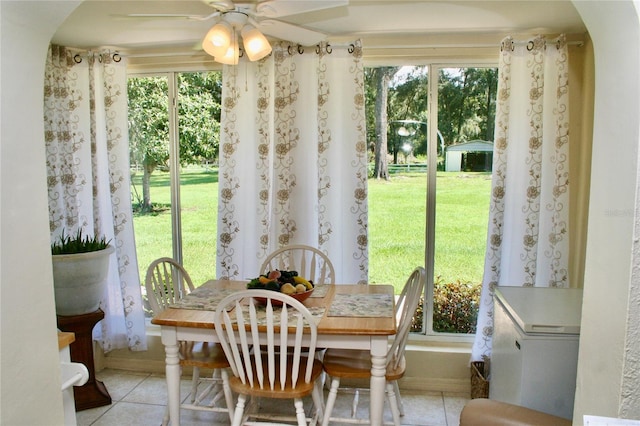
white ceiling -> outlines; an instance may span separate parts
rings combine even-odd
[[[509,34],[559,34],[581,35],[586,32],[583,22],[570,1],[559,0],[535,1],[519,0],[481,1],[350,0],[348,5],[324,10],[289,16],[281,20],[325,33],[328,41],[333,42],[362,39],[365,57],[378,49],[386,49],[381,55],[392,56],[403,49],[441,47],[459,44],[473,47],[474,43],[494,43]],[[200,0],[150,0],[134,1],[112,0],[85,0],[56,32],[51,42],[65,46],[88,49],[100,47],[116,48],[127,53],[143,53],[162,48],[174,51],[191,52],[214,23],[215,19],[200,21],[195,20],[132,18],[125,15],[134,13],[210,15],[215,10]],[[255,0],[241,0],[246,4]]]

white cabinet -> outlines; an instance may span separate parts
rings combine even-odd
[[[61,372],[61,380],[62,384],[61,389],[63,396],[63,406],[64,410],[65,426],[76,426],[76,412],[75,407],[73,386],[79,386],[87,382],[89,375],[87,367],[80,363],[71,362],[69,345],[75,341],[75,337],[74,333],[58,331],[58,336],[59,356]]]
[[[494,332],[491,365],[490,398],[530,408],[570,419],[572,418],[575,392],[582,296],[582,291],[577,289],[566,289],[519,287],[501,287],[495,291],[494,306]]]

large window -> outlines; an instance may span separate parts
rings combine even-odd
[[[134,227],[141,280],[143,282],[147,266],[156,258],[165,256],[175,258],[182,262],[189,272],[196,286],[215,277],[217,229],[217,160],[219,135],[221,76],[219,72],[169,74],[131,76],[128,83],[131,163],[132,167],[132,194],[135,213]]]
[[[366,69],[367,109],[367,134],[371,155],[371,178],[369,182],[369,280],[371,284],[393,284],[399,292],[414,266],[424,266],[428,273],[428,283],[422,305],[415,318],[414,331],[427,335],[468,335],[474,333],[484,262],[488,210],[497,69],[482,67],[428,65]],[[172,73],[132,76],[129,81],[131,158],[133,182],[132,195],[136,212],[134,220],[141,280],[150,261],[162,256],[173,257],[183,262],[197,285],[215,277],[217,229],[217,169],[221,84],[220,72],[204,73]],[[375,152],[384,152],[385,168],[381,178],[376,178],[379,166]],[[379,117],[383,108],[387,117]],[[381,97],[381,87],[387,88]]]
[[[375,156],[369,188],[370,262],[370,279],[372,283],[393,283],[398,291],[413,267],[420,265],[427,269],[428,281],[424,301],[415,318],[413,330],[426,335],[455,336],[474,334],[483,271],[490,191],[497,71],[494,67],[424,66],[384,67],[368,71],[368,136],[371,145],[380,150],[380,132],[386,131],[386,172],[380,173],[379,159]],[[379,128],[385,120],[380,111],[386,114],[386,129]],[[386,99],[386,109],[376,104]],[[380,93],[386,86],[389,93]]]
[[[435,185],[429,184],[428,233],[427,270],[429,271],[427,312],[434,312],[424,321],[426,334],[437,333],[474,334],[483,275],[490,193],[497,73],[497,68],[461,67],[444,67],[432,66],[432,72],[438,76],[437,87],[433,87],[432,93],[438,93],[431,104],[434,111],[430,116],[431,122],[437,123],[437,135],[433,135],[430,153],[438,153],[438,172],[429,174],[430,180],[435,176]]]

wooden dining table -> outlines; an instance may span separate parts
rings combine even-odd
[[[370,420],[372,425],[382,425],[385,390],[386,355],[388,344],[388,337],[396,332],[394,301],[394,288],[388,285],[336,284],[332,285],[316,286],[311,296],[303,302],[318,318],[318,330],[317,347],[351,349],[364,349],[370,351],[372,364],[370,383]],[[232,292],[246,289],[247,281],[210,280],[205,283],[181,301],[155,316],[151,322],[161,327],[161,337],[166,353],[166,376],[171,424],[175,426],[180,424],[180,383],[181,369],[179,363],[179,341],[197,341],[218,342],[214,327],[214,310],[221,299]]]

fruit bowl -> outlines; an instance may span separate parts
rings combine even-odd
[[[315,289],[311,289],[301,293],[296,293],[288,295],[288,296],[293,298],[301,302],[305,300],[310,297],[314,290]],[[265,305],[266,305],[268,299],[264,298],[257,298],[259,297],[255,298],[260,304]],[[282,306],[282,302],[280,300],[276,300],[272,299],[272,305],[275,306]]]
[[[296,271],[286,271],[274,270],[253,279],[247,284],[247,289],[264,289],[279,292],[287,295],[301,302],[307,299],[313,293],[314,287],[313,282],[302,277],[300,277]],[[262,304],[266,304],[266,298],[255,298]],[[277,306],[281,306],[282,302],[275,300],[272,303]]]

